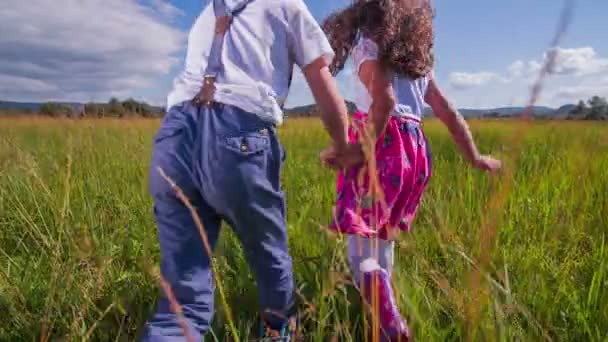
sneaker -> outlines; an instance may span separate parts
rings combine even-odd
[[[292,318],[282,326],[280,330],[276,330],[271,327],[263,320],[262,321],[260,336],[260,342],[295,342],[296,330],[297,325],[295,318]]]
[[[370,313],[375,309],[374,316],[379,318],[380,324],[380,330],[376,334],[381,342],[391,342],[396,341],[403,342],[407,342],[411,340],[409,330],[407,323],[400,314],[396,303],[390,277],[386,271],[379,267],[374,260],[363,262],[361,266],[363,281],[363,297],[366,302],[366,305]],[[377,299],[378,303],[376,308],[372,308],[372,293],[377,292]],[[370,332],[372,332],[372,320],[369,316]]]

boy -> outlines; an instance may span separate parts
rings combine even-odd
[[[230,224],[243,245],[248,262],[255,274],[262,311],[263,337],[271,337],[273,341],[289,341],[293,337],[295,309],[292,263],[287,244],[285,201],[280,181],[281,168],[285,155],[276,133],[276,126],[282,122],[282,106],[288,94],[294,62],[302,69],[322,113],[322,119],[337,151],[336,164],[344,168],[362,159],[360,148],[347,142],[347,110],[328,68],[335,55],[323,32],[302,0],[214,0],[204,9],[190,32],[185,69],[177,79],[168,99],[168,111],[155,138],[150,171],[150,186],[161,249],[161,272],[183,310],[191,334],[198,341],[208,331],[214,312],[214,286],[210,260],[189,210],[176,195],[172,187],[160,173],[159,168],[181,189],[197,210],[212,249],[217,240],[222,219]],[[168,341],[183,340],[184,333],[165,294],[160,299],[156,313],[147,323],[143,335],[143,341]]]

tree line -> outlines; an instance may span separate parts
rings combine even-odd
[[[164,115],[164,108],[155,107],[150,105],[145,102],[140,102],[133,99],[128,99],[123,101],[113,98],[107,103],[91,103],[73,105],[71,104],[52,102],[46,102],[40,106],[39,114],[54,117],[62,117],[77,118],[81,117],[102,118],[145,117],[148,118],[160,117]]]
[[[142,117],[149,118],[163,117],[165,109],[160,107],[155,107],[143,102],[137,101],[133,99],[128,99],[123,101],[113,98],[106,103],[90,103],[74,105],[63,103],[49,102],[42,104],[39,110],[40,114],[53,117],[62,117],[77,118],[81,117],[104,118]],[[581,120],[608,120],[608,102],[605,97],[594,96],[586,101],[581,100],[578,104],[564,106],[565,110],[560,109],[552,113],[538,116],[539,118],[552,119]],[[295,116],[313,116],[317,115],[315,106],[305,106],[289,114]],[[481,118],[495,118],[512,116],[494,112],[481,115]]]
[[[603,97],[598,96],[594,96],[586,102],[581,100],[570,112],[567,117],[567,119],[574,120],[608,120],[608,101]]]
[[[556,110],[542,113],[533,113],[532,118],[540,120],[583,120],[604,121],[608,121],[608,102],[605,97],[598,96],[594,96],[586,101],[581,100],[575,105],[571,104],[563,106]],[[469,115],[468,118],[475,118],[479,119],[488,118],[511,118],[520,116],[522,113],[503,113],[496,111],[492,111],[487,113],[481,113],[478,115]]]

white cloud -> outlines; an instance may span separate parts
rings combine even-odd
[[[588,75],[599,73],[608,72],[608,58],[602,58],[598,56],[595,50],[591,47],[586,47],[567,49],[557,47],[555,51],[556,55],[557,55],[555,65],[552,71],[553,74],[562,75],[575,75],[579,76]],[[547,59],[550,52],[545,54],[544,58]]]
[[[522,60],[518,60],[514,62],[508,67],[509,75],[512,77],[521,77],[524,71],[525,65],[525,64]]]
[[[491,100],[498,105],[523,105],[529,96],[530,87],[536,80],[538,74],[552,52],[556,57],[552,72],[552,77],[545,81],[539,104],[543,105],[556,106],[588,99],[596,95],[608,97],[608,58],[601,56],[591,47],[580,47],[578,48],[557,48],[544,53],[541,59],[523,60],[517,60],[507,66],[503,72],[483,71],[471,73],[455,72],[450,75],[449,80],[454,90],[460,90],[457,95],[475,107],[478,105],[477,101]],[[487,94],[483,99],[479,99],[479,90],[467,91],[481,86],[492,89],[491,94]],[[520,100],[513,104],[515,98]]]
[[[527,74],[523,76],[529,77],[533,77],[537,75],[541,70],[541,69],[543,66],[544,65],[539,62],[534,60],[527,62]]]
[[[175,56],[184,46],[185,34],[173,28],[162,18],[154,13],[164,11],[164,15],[177,15],[165,1],[154,1],[158,5],[154,9],[143,5],[135,0],[62,0],[60,5],[56,0],[5,0],[0,10],[0,63],[0,98],[15,100],[106,100],[110,96],[121,94],[131,94],[136,90],[152,86],[178,62]]]
[[[608,58],[599,57],[593,47],[567,48],[558,47],[544,53],[542,60],[531,60],[526,63],[520,60],[516,61],[508,68],[509,72],[512,76],[528,78],[536,76],[546,62],[547,63],[550,56],[554,55],[555,60],[551,74],[561,76],[584,76],[602,74],[608,72]],[[527,67],[524,71],[524,63]]]
[[[608,84],[581,84],[574,86],[564,86],[560,87],[555,91],[554,98],[561,101],[567,100],[571,102],[575,102],[579,100],[586,100],[594,96],[608,97]]]
[[[178,17],[184,16],[186,14],[182,10],[176,7],[168,1],[164,0],[152,0],[152,6],[162,15],[169,19],[174,19]]]
[[[31,92],[29,93],[43,92],[56,91],[57,87],[47,82],[41,80],[24,77],[5,75],[0,75],[0,93],[6,93],[11,91],[14,89],[18,89],[23,92]]]
[[[551,71],[551,75],[558,76],[551,81],[546,83],[546,90],[556,103],[575,102],[581,100],[585,100],[593,96],[608,96],[608,58],[599,57],[593,47],[567,48],[559,48],[549,51],[543,55],[543,63],[547,62],[548,57],[551,53],[555,53],[555,62]],[[530,73],[539,71],[541,67],[541,63],[533,60],[528,63],[533,66],[529,71]]]
[[[485,85],[493,81],[499,81],[504,79],[498,74],[490,72],[480,72],[474,73],[458,72],[454,72],[449,75],[449,81],[452,87],[459,89],[466,89]]]

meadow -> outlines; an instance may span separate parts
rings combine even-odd
[[[480,148],[505,160],[505,170],[493,178],[467,166],[457,152],[446,129],[433,119],[424,124],[433,152],[434,173],[411,233],[399,238],[395,284],[398,301],[418,341],[608,341],[608,125],[594,122],[527,122],[512,120],[470,122]],[[0,341],[132,341],[153,310],[159,292],[158,269],[159,250],[147,183],[152,137],[160,122],[153,120],[68,120],[37,118],[1,118],[0,123]],[[362,341],[363,319],[361,305],[349,279],[345,261],[345,242],[325,230],[334,198],[334,172],[320,168],[317,155],[329,140],[317,119],[289,119],[279,132],[288,155],[283,175],[288,201],[288,224],[302,317],[301,335],[305,341]],[[256,337],[258,320],[254,282],[240,246],[228,228],[224,230],[215,254],[237,336],[233,336],[221,298],[216,299],[217,315],[207,341],[243,341]]]

